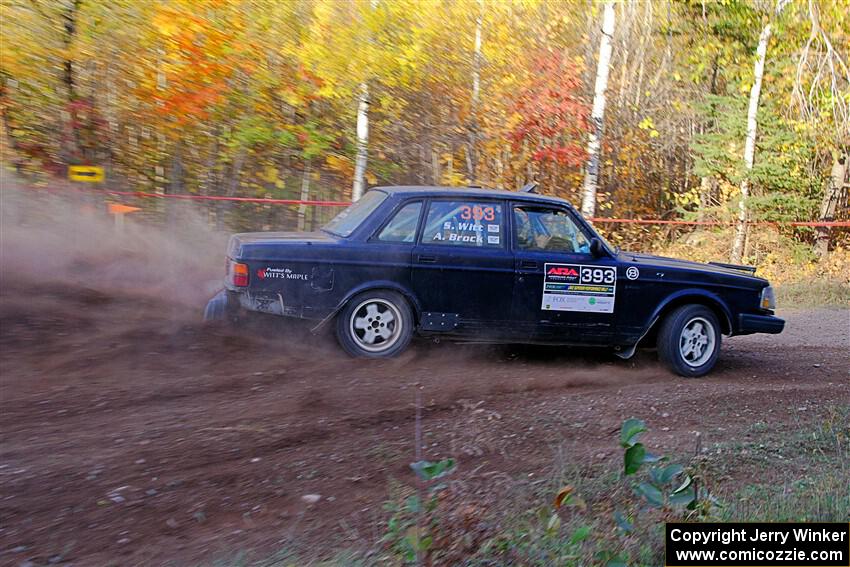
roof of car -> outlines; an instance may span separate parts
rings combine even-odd
[[[414,196],[449,196],[453,195],[471,197],[507,198],[549,203],[570,204],[569,202],[561,198],[533,193],[476,187],[425,186],[380,186],[372,188],[392,194],[402,194]]]

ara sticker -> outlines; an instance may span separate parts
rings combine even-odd
[[[605,313],[613,313],[616,288],[616,268],[609,266],[603,266],[547,263],[544,267],[544,284],[541,310]]]

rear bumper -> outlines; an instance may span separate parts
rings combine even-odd
[[[741,335],[758,333],[777,334],[783,331],[785,323],[783,319],[774,316],[766,315],[740,314],[738,322],[738,330],[737,334]]]

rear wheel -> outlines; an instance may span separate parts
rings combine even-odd
[[[337,318],[337,340],[346,352],[355,357],[382,358],[395,356],[407,347],[413,335],[413,316],[409,305],[405,298],[396,292],[385,290],[377,290],[361,293],[349,301]]]
[[[717,317],[709,308],[701,305],[686,305],[676,309],[664,319],[659,333],[657,342],[659,357],[668,368],[679,375],[687,377],[698,377],[707,374],[715,366],[721,346],[721,332]]]
[[[214,297],[210,299],[205,307],[203,317],[205,322],[221,322],[230,323],[235,321],[238,317],[239,310],[238,305],[232,301],[225,290],[220,290]]]

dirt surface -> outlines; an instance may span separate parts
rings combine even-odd
[[[648,353],[626,363],[608,355],[555,349],[419,344],[394,361],[356,361],[344,357],[330,338],[311,338],[300,328],[257,320],[239,333],[198,324],[196,309],[123,291],[110,293],[75,284],[11,283],[7,279],[0,293],[0,359],[2,374],[2,411],[0,427],[0,564],[147,565],[201,563],[248,549],[271,553],[294,541],[321,542],[329,549],[375,540],[385,517],[382,507],[392,480],[413,483],[416,384],[421,385],[424,458],[456,457],[460,476],[470,482],[496,474],[509,478],[546,474],[555,459],[571,458],[604,462],[617,458],[615,433],[621,420],[634,415],[647,419],[654,447],[674,452],[693,444],[696,431],[708,442],[746,433],[755,421],[789,425],[829,403],[850,403],[850,315],[845,308],[784,312],[789,324],[784,335],[731,338],[725,343],[717,370],[705,379],[687,380],[667,374]],[[310,505],[302,497],[316,494],[322,499]]]

